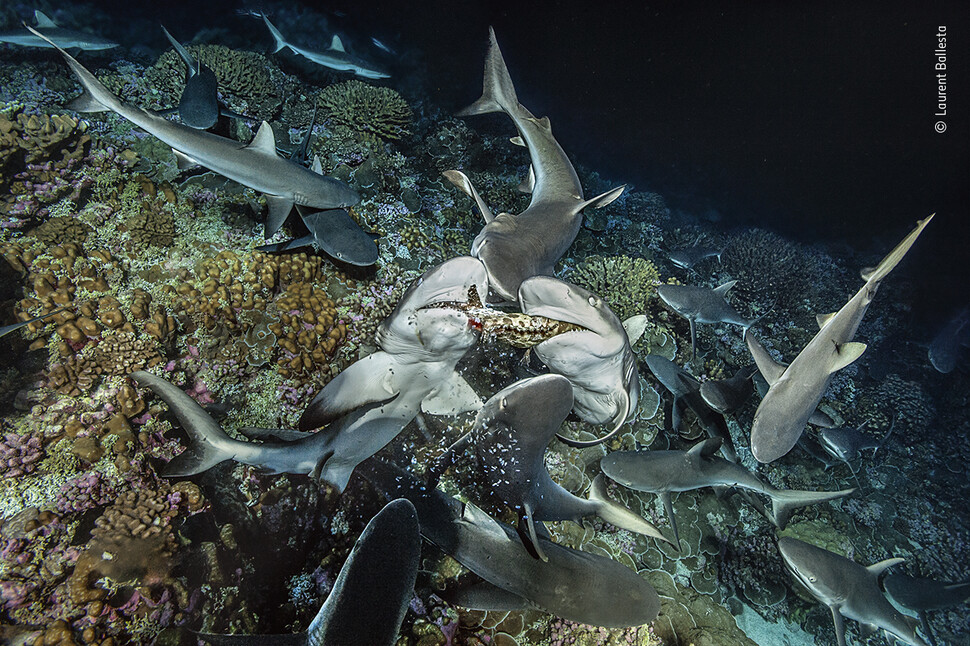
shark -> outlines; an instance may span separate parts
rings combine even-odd
[[[59,26],[50,18],[39,10],[34,10],[35,26],[21,29],[4,30],[0,31],[0,42],[21,46],[45,48],[60,48],[81,51],[98,51],[118,47],[119,44],[96,35]]]
[[[696,324],[727,323],[740,326],[746,329],[752,325],[754,321],[743,318],[725,299],[727,293],[737,282],[729,281],[713,289],[699,286],[683,285],[662,285],[657,288],[657,293],[661,300],[677,313],[688,320],[690,328],[692,355],[691,361],[696,357]]]
[[[387,503],[367,524],[342,567],[326,600],[306,630],[302,633],[279,635],[226,635],[197,633],[198,637],[209,643],[228,646],[290,645],[297,646],[348,646],[352,644],[364,644],[376,646],[391,646],[395,644],[414,589],[421,553],[421,533],[416,509],[410,501],[400,498]]]
[[[754,387],[751,377],[757,369],[753,364],[739,369],[731,378],[719,380],[709,380],[700,384],[699,392],[704,402],[714,410],[722,414],[728,414],[732,413],[742,406],[752,394]]]
[[[82,112],[112,111],[171,146],[181,169],[199,165],[264,194],[269,208],[265,228],[266,235],[271,236],[280,228],[294,205],[321,210],[353,206],[360,201],[359,193],[343,182],[323,175],[319,159],[315,159],[312,170],[278,156],[273,129],[264,120],[249,145],[242,145],[237,141],[171,121],[125,102],[110,92],[95,76],[68,53],[48,40],[62,55],[84,88],[84,93],[70,104],[69,108]],[[32,29],[41,39],[46,37]]]
[[[534,276],[522,281],[518,291],[518,298],[522,312],[530,316],[540,316],[573,324],[581,328],[554,336],[536,345],[533,351],[552,372],[566,377],[573,386],[574,410],[581,419],[592,424],[611,424],[611,430],[600,438],[589,441],[578,441],[556,433],[560,440],[573,447],[582,448],[604,442],[615,435],[637,407],[640,393],[640,381],[635,358],[624,326],[602,298],[583,288],[548,276]]]
[[[268,244],[257,247],[259,251],[276,252],[284,252],[305,247],[311,247],[318,251],[322,251],[342,262],[357,266],[370,266],[377,262],[379,255],[379,250],[372,236],[362,230],[346,209],[330,209],[322,211],[300,212],[301,217],[309,232],[307,235],[277,243]]]
[[[601,459],[600,466],[606,475],[623,486],[640,491],[659,494],[674,533],[675,543],[680,544],[670,493],[686,491],[707,487],[736,487],[767,495],[771,500],[772,506],[769,518],[779,529],[784,529],[794,509],[837,499],[850,495],[855,489],[827,492],[819,492],[777,489],[765,483],[745,468],[716,455],[721,443],[720,437],[701,441],[687,451],[668,450],[648,451],[620,451],[611,453]]]
[[[745,340],[759,370],[769,385],[768,391],[757,408],[751,428],[751,449],[755,458],[762,463],[771,462],[788,453],[797,442],[823,395],[833,374],[858,359],[866,349],[866,345],[852,340],[881,282],[902,259],[934,216],[930,215],[921,221],[875,268],[863,272],[864,286],[836,313],[817,316],[820,330],[787,367],[775,360],[748,330],[745,331]]]
[[[824,428],[819,431],[819,438],[823,449],[835,458],[847,464],[859,458],[862,451],[872,449],[874,458],[877,451],[882,447],[892,434],[895,420],[893,422],[885,435],[880,439],[875,438],[858,428],[839,427],[835,428]]]
[[[912,646],[929,646],[916,633],[913,620],[896,610],[883,594],[878,583],[879,576],[888,568],[904,561],[900,558],[892,558],[865,567],[852,560],[832,552],[790,537],[780,537],[777,544],[785,567],[813,596],[830,609],[835,627],[838,646],[846,646],[844,618],[853,619],[861,623],[875,626],[894,638]]]
[[[188,51],[162,26],[165,35],[186,65],[186,74],[184,88],[177,107],[172,109],[157,111],[156,114],[169,114],[177,111],[183,124],[197,129],[206,130],[214,126],[220,114],[235,118],[245,118],[220,104],[218,93],[218,82],[214,73],[209,67],[194,59]]]
[[[48,313],[37,316],[12,324],[4,326],[0,326],[0,338],[12,333],[29,325],[32,323],[48,318],[64,310],[66,308],[59,308]]]
[[[970,598],[970,581],[948,583],[929,578],[911,576],[900,574],[889,574],[882,580],[882,587],[893,602],[906,609],[917,612],[921,627],[928,638],[932,646],[936,646],[937,643],[930,626],[927,615],[929,611],[946,609],[967,602]]]
[[[722,414],[718,413],[705,402],[700,393],[701,384],[681,367],[662,356],[647,354],[644,361],[652,373],[658,380],[673,396],[669,420],[673,431],[680,432],[683,407],[690,408],[709,437],[721,439],[720,449],[724,457],[732,463],[736,463],[738,459],[729,430]]]
[[[669,252],[668,257],[672,264],[679,268],[691,270],[695,265],[708,258],[715,257],[720,261],[723,250],[699,244],[700,238],[692,246]]]
[[[933,367],[939,372],[945,374],[952,372],[961,358],[963,348],[970,347],[970,306],[965,306],[954,315],[937,335],[933,339],[928,348],[928,357]]]
[[[584,199],[583,190],[573,166],[554,136],[548,118],[537,118],[519,102],[503,56],[493,30],[489,29],[490,44],[485,63],[483,94],[476,102],[458,112],[458,116],[478,115],[502,111],[510,117],[519,134],[512,142],[527,147],[531,163],[528,177],[521,188],[531,194],[530,206],[517,215],[506,213],[493,214],[465,174],[456,170],[444,171],[444,176],[474,200],[486,222],[473,242],[470,254],[481,259],[489,273],[490,285],[501,299],[514,303],[521,281],[536,275],[552,275],[555,264],[577,236],[583,220],[582,211],[588,207],[598,208],[608,205],[621,195],[626,186],[618,187],[588,200]]]
[[[317,51],[296,46],[286,40],[280,32],[264,13],[252,12],[251,15],[261,18],[270,32],[275,42],[274,52],[286,49],[318,65],[338,71],[348,71],[363,78],[376,79],[390,78],[390,74],[379,67],[345,51],[344,46],[339,36],[333,35],[330,46],[326,51]]]
[[[549,560],[538,538],[537,525],[542,521],[572,520],[579,523],[583,517],[595,515],[621,528],[662,540],[667,540],[654,525],[608,498],[602,478],[594,483],[588,500],[575,496],[553,481],[545,467],[544,460],[545,449],[573,407],[573,388],[569,380],[559,374],[547,374],[515,382],[492,396],[479,411],[472,429],[449,448],[435,466],[432,473],[440,473],[470,446],[475,456],[476,472],[485,475],[488,494],[515,510],[519,516],[522,540],[543,560]]]
[[[652,622],[659,615],[660,599],[655,589],[633,570],[612,559],[554,543],[546,536],[538,536],[541,551],[547,556],[547,560],[538,559],[524,546],[515,529],[494,519],[472,503],[463,503],[439,490],[428,486],[406,471],[373,457],[360,465],[361,475],[388,498],[408,498],[417,510],[422,536],[493,587],[504,592],[505,609],[531,607],[574,622],[610,628],[630,627]],[[499,595],[489,594],[492,600]]]
[[[187,394],[166,380],[142,370],[130,375],[140,385],[147,386],[166,402],[189,436],[190,446],[167,464],[162,474],[168,477],[182,477],[202,472],[219,463],[231,459],[274,473],[303,474],[327,482],[342,493],[356,465],[390,443],[420,411],[436,414],[455,414],[480,408],[482,401],[455,370],[456,363],[478,341],[481,324],[460,312],[443,308],[421,309],[435,301],[461,301],[472,287],[487,290],[486,274],[480,262],[467,256],[452,259],[428,271],[411,286],[390,316],[380,324],[376,339],[382,350],[359,360],[333,378],[313,399],[298,421],[299,430],[306,432],[326,425],[326,429],[278,444],[248,442],[232,438]]]

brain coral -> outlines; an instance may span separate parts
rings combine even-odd
[[[357,80],[352,80],[329,86],[320,92],[317,102],[324,115],[334,123],[348,127],[365,137],[389,140],[399,139],[408,132],[408,126],[412,117],[411,109],[401,96],[393,89],[372,86]]]

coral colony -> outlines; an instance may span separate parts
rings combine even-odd
[[[287,157],[309,129],[308,170],[360,197],[342,208],[378,252],[370,268],[343,263],[315,249],[271,252],[257,247],[305,235],[299,191],[284,232],[264,241],[263,220],[279,198],[241,171],[229,180],[212,160],[193,160],[216,171],[181,170],[169,147],[113,112],[177,106],[187,70],[174,49],[129,63],[124,45],[88,59],[82,36],[72,32],[80,61],[49,47],[27,57],[19,43],[43,43],[61,32],[41,13],[35,38],[4,10],[10,31],[0,52],[0,294],[0,345],[0,642],[37,645],[195,644],[207,635],[281,635],[326,644],[382,615],[392,618],[386,643],[404,646],[512,644],[776,644],[782,631],[808,643],[836,643],[826,597],[796,585],[798,545],[867,565],[898,555],[907,559],[896,571],[948,583],[967,578],[968,515],[944,512],[962,508],[956,473],[941,466],[969,456],[963,438],[944,443],[928,428],[966,428],[970,405],[956,382],[941,383],[914,343],[890,358],[864,358],[834,373],[794,451],[762,465],[747,447],[760,393],[778,391],[771,362],[792,362],[818,333],[815,315],[838,310],[860,285],[855,272],[880,260],[802,246],[766,230],[723,231],[685,216],[675,225],[661,195],[616,186],[563,155],[548,123],[518,104],[512,83],[521,60],[504,61],[493,35],[486,57],[485,96],[464,114],[503,110],[520,130],[478,132],[476,118],[454,118],[395,75],[350,79],[348,69],[370,70],[366,52],[347,53],[339,38],[328,51],[266,54],[209,43],[186,46],[190,56],[213,71],[227,110],[215,131],[259,155]],[[622,451],[686,455],[693,445],[695,462],[749,475],[756,485],[719,498],[703,484],[656,496],[605,480],[600,458]],[[920,645],[970,631],[970,616],[951,593],[948,609],[886,620],[858,598],[840,610],[855,644],[866,640],[858,623],[875,623],[901,643]],[[692,360],[690,315],[668,308],[657,288],[680,285],[708,289],[737,280],[726,300],[761,343],[756,375],[742,327],[716,320],[696,327],[697,357]],[[870,347],[902,334],[906,295],[891,275],[858,330]],[[880,441],[894,427],[875,457],[855,456],[849,468],[820,451],[818,425],[856,428]],[[501,237],[501,223],[540,215],[570,218],[545,229],[541,259]],[[760,496],[850,489],[849,498],[801,507],[780,523]],[[735,374],[741,399],[723,416],[689,393]],[[586,330],[620,339],[578,375],[568,369],[598,345],[568,342]],[[416,515],[424,541],[420,560],[380,548],[398,541],[415,551],[420,540],[386,519]],[[579,309],[558,311],[574,295],[610,314],[606,330]],[[352,594],[394,583],[394,598],[348,607]],[[97,115],[77,111],[78,81],[110,110]],[[518,287],[547,270],[556,302]],[[281,33],[298,35],[297,20],[285,12],[271,17]],[[323,222],[313,231],[339,252],[343,240]],[[646,365],[674,364],[673,383],[661,383]],[[624,367],[601,391],[596,370]],[[522,350],[558,337],[560,353]],[[532,395],[544,381],[554,381],[556,398]],[[710,454],[724,443],[736,464]],[[187,129],[174,115],[157,129]],[[962,347],[957,336],[935,350]],[[583,599],[584,584],[603,591]]]

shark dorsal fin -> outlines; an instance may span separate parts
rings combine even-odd
[[[622,322],[623,327],[627,335],[630,346],[635,345],[637,341],[641,338],[645,330],[647,322],[646,315],[635,315],[627,319]]]
[[[906,559],[898,557],[893,557],[870,565],[866,568],[869,572],[871,574],[878,577],[882,572],[891,567],[903,563]]]
[[[830,371],[833,373],[849,365],[861,356],[867,348],[866,344],[859,342],[849,342],[835,345],[835,357]]]
[[[331,44],[329,49],[342,52],[346,52],[344,46],[339,36],[335,34],[332,39]]]
[[[463,521],[476,526],[489,533],[501,537],[506,541],[510,541],[501,524],[485,512],[470,502],[465,502],[462,514]]]
[[[737,280],[731,280],[719,286],[712,291],[721,296],[726,296],[727,292],[736,284]]]
[[[245,148],[251,149],[270,154],[276,157],[277,153],[275,141],[275,135],[271,127],[268,122],[263,121],[252,141]]]
[[[536,180],[534,169],[532,165],[530,164],[527,175],[520,184],[518,187],[519,192],[530,194],[534,191]]]
[[[322,165],[320,160],[319,155],[315,155],[313,162],[311,166],[311,171],[318,174],[323,175]]]
[[[819,329],[820,329],[835,316],[836,313],[832,312],[834,313],[820,314],[816,315],[816,319]]]
[[[696,444],[688,450],[688,455],[697,456],[704,458],[709,458],[715,455],[722,445],[722,438],[718,437],[710,438]]]
[[[56,28],[57,24],[49,17],[45,14],[39,10],[35,10],[34,15],[36,23],[36,28],[40,29],[49,28]]]
[[[510,142],[514,145],[523,147],[527,147],[526,143],[521,136],[518,135],[510,138]]]

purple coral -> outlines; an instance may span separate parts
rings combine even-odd
[[[8,432],[0,442],[0,477],[10,478],[26,474],[35,470],[38,462],[44,457],[44,453],[40,438],[35,436],[20,435],[16,433]]]
[[[99,472],[91,471],[77,478],[67,481],[62,485],[56,501],[57,508],[61,513],[80,512],[107,504],[113,500],[116,494],[111,484],[104,479]]]

